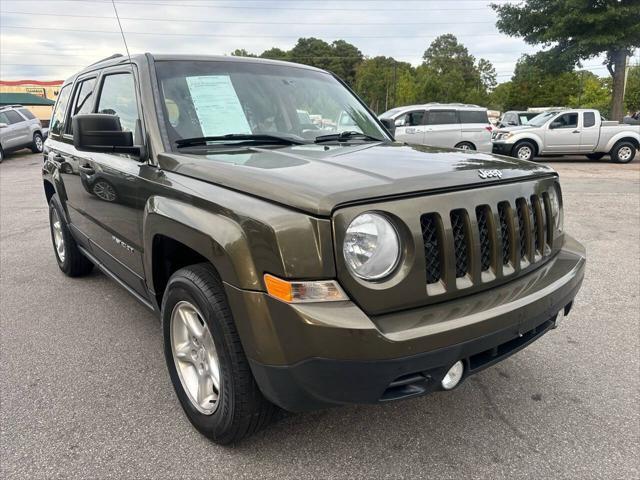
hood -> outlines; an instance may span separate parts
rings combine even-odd
[[[519,126],[502,127],[496,130],[493,131],[496,133],[501,133],[514,132],[535,128],[540,128],[529,125],[521,125]]]
[[[319,216],[329,216],[337,207],[352,203],[403,195],[424,193],[435,190],[486,185],[530,177],[553,174],[553,170],[543,165],[495,155],[392,143],[387,144],[370,143],[350,146],[331,145],[305,145],[275,148],[244,148],[199,154],[166,153],[159,155],[158,160],[162,169],[240,191]],[[502,178],[481,179],[478,169],[499,169],[502,173]]]

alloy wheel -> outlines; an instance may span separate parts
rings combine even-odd
[[[631,148],[630,147],[625,145],[625,146],[621,147],[618,152],[618,158],[623,162],[624,162],[628,161],[631,157],[633,153]]]
[[[64,263],[66,255],[66,251],[61,221],[58,214],[56,208],[52,209],[51,224],[55,249],[60,262]]]
[[[218,406],[221,388],[221,374],[218,354],[212,336],[202,315],[194,305],[187,301],[179,301],[172,310],[170,330],[172,352],[175,365],[181,384],[191,403],[200,413],[207,415],[213,414]]]

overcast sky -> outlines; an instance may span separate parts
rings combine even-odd
[[[533,53],[539,48],[527,45],[523,41],[500,34],[495,27],[496,16],[486,0],[342,0],[336,1],[300,0],[115,0],[130,52],[227,54],[239,47],[258,54],[273,46],[290,49],[299,37],[317,37],[329,42],[336,39],[343,39],[357,46],[365,56],[386,55],[418,65],[425,50],[437,35],[452,32],[477,58],[488,58],[496,68],[499,83],[510,79],[516,61],[522,53]],[[111,54],[125,52],[110,0],[0,0],[0,79],[64,79],[84,66]],[[602,77],[607,73],[600,59],[594,58],[585,62],[586,67]],[[500,3],[514,0],[495,0]]]

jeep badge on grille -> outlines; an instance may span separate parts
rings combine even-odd
[[[501,170],[494,169],[490,170],[486,170],[480,169],[478,170],[478,174],[482,179],[497,178],[502,178],[502,174]]]

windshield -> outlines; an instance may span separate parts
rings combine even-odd
[[[361,133],[379,139],[389,139],[366,109],[353,94],[329,74],[299,67],[246,62],[224,61],[158,61],[156,65],[162,105],[168,137],[173,150],[180,140],[207,137],[219,137],[227,135],[270,135],[302,140],[306,143],[312,143],[318,136],[349,131]],[[353,141],[370,141],[356,136]]]
[[[527,125],[538,127],[542,126],[543,125],[550,119],[558,113],[559,112],[545,112],[536,116],[528,121]]]

